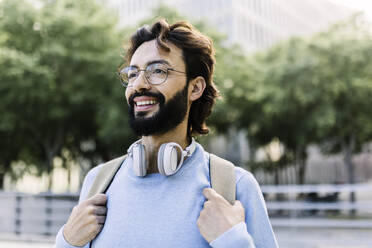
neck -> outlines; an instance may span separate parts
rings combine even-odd
[[[185,120],[175,128],[171,130],[164,134],[160,135],[142,136],[142,143],[145,147],[146,153],[146,159],[148,168],[147,172],[148,174],[155,173],[159,173],[157,165],[157,161],[158,151],[161,145],[165,143],[172,142],[178,143],[184,150],[189,144],[187,137],[187,121]]]

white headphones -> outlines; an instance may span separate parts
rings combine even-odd
[[[191,144],[183,150],[181,146],[175,142],[165,143],[160,146],[158,153],[158,168],[160,173],[166,176],[169,176],[174,174],[180,169],[185,158],[190,157],[194,151],[196,147],[195,140],[192,138]],[[134,174],[140,177],[146,176],[147,172],[147,167],[145,151],[145,147],[141,144],[141,140],[138,140],[130,146],[128,150],[128,154],[133,160],[133,166]],[[181,156],[179,159],[178,155],[180,151]]]

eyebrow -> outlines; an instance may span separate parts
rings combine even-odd
[[[167,60],[163,59],[158,59],[160,60],[153,60],[146,63],[146,67],[152,64],[160,63],[169,65],[170,67],[171,65]],[[133,67],[139,68],[137,65],[129,65]]]

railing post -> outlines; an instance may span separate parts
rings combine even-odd
[[[46,195],[45,198],[46,203],[45,206],[45,211],[46,215],[45,224],[46,228],[45,235],[48,236],[52,235],[51,228],[52,230],[52,196],[50,195]]]
[[[14,232],[15,234],[20,235],[21,233],[21,223],[22,203],[22,196],[18,194],[16,194],[15,203],[15,225]]]

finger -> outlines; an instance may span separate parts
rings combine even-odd
[[[215,202],[218,202],[224,205],[228,205],[231,206],[231,204],[222,196],[213,189],[211,188],[204,188],[203,193],[207,200]]]
[[[210,188],[204,188],[203,193],[203,194],[207,200],[211,200],[221,197],[214,189]]]
[[[234,208],[238,211],[243,214],[245,213],[245,209],[241,202],[236,200],[233,206],[233,208]]]
[[[106,218],[106,216],[96,216],[96,217],[98,224],[102,224],[102,226],[105,222]]]
[[[87,200],[88,203],[91,204],[99,206],[105,206],[107,202],[107,196],[104,194],[99,194],[95,195]]]
[[[95,206],[94,214],[99,215],[106,215],[107,211],[107,208],[104,206],[97,206],[96,208]]]
[[[100,233],[103,228],[104,224],[97,224],[97,228],[96,226],[97,229],[96,232],[97,234]]]
[[[212,204],[212,202],[208,200],[204,202],[203,206],[204,210],[206,207],[210,207]]]
[[[243,208],[243,206],[241,202],[237,200],[236,200],[233,206],[235,207],[242,208]]]

